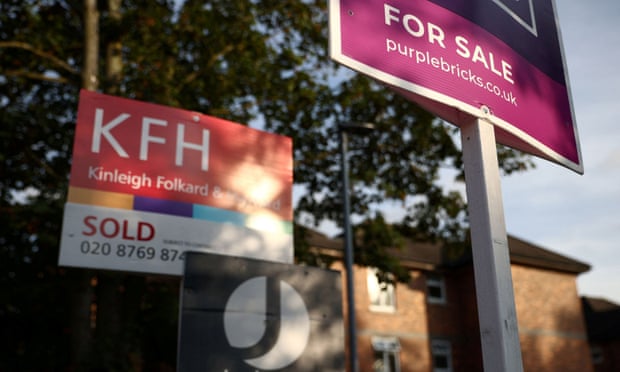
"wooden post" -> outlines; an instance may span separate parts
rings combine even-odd
[[[490,372],[522,372],[523,370],[514,297],[500,182],[496,145],[493,125],[481,119],[474,119],[461,125],[461,132],[468,204],[470,219],[475,280],[484,370]]]

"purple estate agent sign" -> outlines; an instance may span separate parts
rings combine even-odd
[[[396,1],[364,0],[330,0],[330,54],[334,60],[390,85],[408,98],[458,126],[469,117],[484,117],[495,125],[498,142],[558,163],[579,173],[584,173],[576,128],[552,0],[525,0],[517,2],[506,0],[478,0],[465,3],[445,0],[400,0]]]

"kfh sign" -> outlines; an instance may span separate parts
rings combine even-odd
[[[198,250],[245,256],[292,263],[292,142],[289,138],[252,129],[242,125],[194,112],[83,91],[80,96],[68,197],[64,215],[59,265],[179,275],[183,272],[183,255],[186,250]]]
[[[497,141],[560,164],[580,173],[584,173],[557,25],[553,0],[482,0],[464,1],[442,0],[330,0],[330,54],[334,60],[390,85],[407,97],[459,127],[467,117],[481,117],[495,124]]]
[[[181,313],[179,339],[178,370],[187,372],[218,371],[252,372],[261,371],[344,371],[344,334],[343,330],[341,280],[339,272],[304,266],[262,261],[236,257],[191,252],[187,254],[181,299]]]

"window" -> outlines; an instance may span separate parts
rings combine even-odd
[[[445,283],[444,279],[442,276],[431,274],[427,275],[427,298],[429,303],[442,304],[446,304]]]
[[[452,372],[451,351],[451,346],[449,341],[441,340],[431,340],[431,348],[433,363],[433,372]]]
[[[400,346],[397,338],[391,337],[372,337],[371,341],[373,347],[374,353],[373,372],[400,372],[400,363],[399,356]]]
[[[591,355],[593,364],[602,364],[604,360],[604,356],[602,348],[598,346],[594,345],[592,346],[591,347]]]
[[[394,312],[396,310],[395,295],[395,287],[393,283],[384,281],[380,281],[378,275],[379,271],[375,268],[367,268],[367,284],[371,310],[376,311]]]

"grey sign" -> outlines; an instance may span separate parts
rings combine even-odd
[[[342,312],[341,278],[339,272],[310,267],[211,254],[188,252],[186,258],[181,304],[178,362],[178,372],[313,371],[344,371],[344,334]]]

